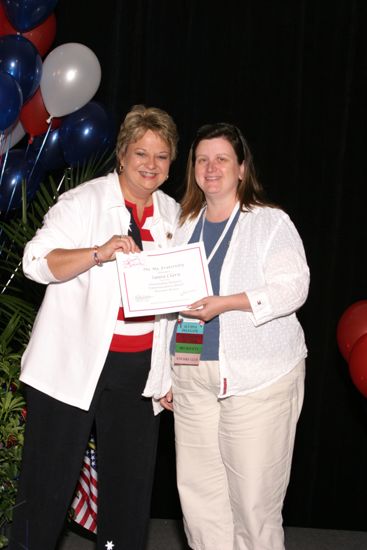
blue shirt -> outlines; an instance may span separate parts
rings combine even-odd
[[[190,239],[189,243],[199,242],[203,224],[204,222],[203,235],[203,241],[206,254],[208,258],[222,233],[228,220],[220,222],[210,222],[204,218],[205,211],[197,223]],[[228,248],[234,228],[238,220],[239,212],[237,212],[227,232],[209,264],[209,271],[214,295],[220,295],[220,276],[221,270]],[[202,350],[200,360],[218,360],[219,354],[219,315],[205,323]],[[172,338],[170,348],[171,355],[175,355],[176,326]]]

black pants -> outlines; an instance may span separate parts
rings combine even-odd
[[[12,524],[9,550],[55,550],[79,476],[85,450],[93,423],[96,429],[98,468],[98,508],[97,549],[105,550],[107,541],[112,541],[114,550],[142,550],[145,545],[146,529],[150,513],[150,501],[154,472],[159,423],[159,419],[153,415],[151,400],[141,397],[150,365],[150,351],[136,353],[109,353],[89,411],[84,411],[56,400],[30,387],[27,388],[27,417],[21,474],[19,484],[18,497]]]

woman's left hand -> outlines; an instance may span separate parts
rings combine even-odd
[[[226,296],[209,296],[195,302],[190,305],[188,310],[179,312],[186,317],[198,319],[206,322],[226,311],[236,310],[243,311],[251,311],[251,307],[245,292]]]
[[[191,318],[195,318],[204,321],[209,321],[213,318],[226,310],[225,303],[225,297],[219,296],[210,296],[192,303],[189,307],[190,309],[180,312],[183,316]]]

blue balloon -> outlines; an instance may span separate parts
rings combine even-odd
[[[24,102],[31,97],[39,86],[42,74],[42,59],[34,45],[26,38],[20,35],[7,35],[0,37],[0,71],[8,73],[16,79],[21,88]]]
[[[65,168],[66,164],[61,147],[59,129],[55,129],[50,131],[46,139],[46,133],[35,137],[32,143],[29,147],[29,151],[37,156],[39,155],[39,160],[46,171],[51,171]]]
[[[26,155],[25,150],[19,149],[11,149],[7,157],[3,156],[3,162],[6,162],[5,167],[1,166],[0,175],[0,210],[1,214],[6,214],[10,211],[19,208],[22,203],[22,181],[25,180],[27,188],[27,200],[31,201],[38,189],[40,183],[44,176],[44,169],[40,162],[35,163],[35,159],[34,154]]]
[[[115,130],[113,120],[111,116],[99,102],[91,101],[85,105],[85,106],[64,118],[63,119],[59,128],[61,146],[66,162],[71,166],[81,164],[97,154],[106,152],[113,145],[115,134]]]
[[[42,23],[52,12],[56,5],[58,0],[3,0],[4,7],[7,17],[15,29],[21,32],[25,32],[30,30]]]
[[[5,72],[0,72],[0,132],[7,129],[15,122],[19,115],[23,101],[22,91],[17,81],[12,76]]]

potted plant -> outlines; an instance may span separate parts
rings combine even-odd
[[[10,330],[2,334],[0,340],[0,548],[4,548],[7,544],[7,529],[12,517],[12,512],[15,501],[24,434],[24,427],[26,416],[25,400],[19,379],[20,354],[12,351],[7,342],[7,335],[12,337],[12,331],[16,329],[20,320],[15,314],[9,326]]]

